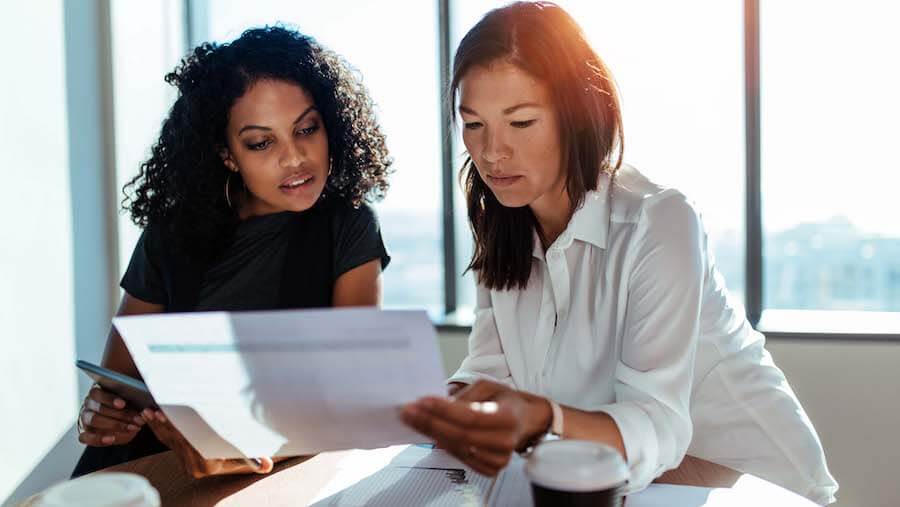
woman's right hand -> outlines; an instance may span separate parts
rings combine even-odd
[[[78,426],[79,432],[79,441],[90,446],[99,446],[122,445],[131,441],[145,423],[139,412],[134,410],[120,397],[103,389],[95,384],[90,390],[84,401],[79,414]]]

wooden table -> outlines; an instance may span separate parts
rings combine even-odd
[[[266,475],[252,474],[209,477],[197,480],[186,473],[178,457],[170,451],[113,467],[100,472],[130,472],[146,477],[159,492],[163,506],[214,506],[221,507],[236,506],[289,505],[293,506],[310,504],[317,494],[338,472],[340,464],[352,451],[322,453],[314,456],[297,458],[276,464],[274,471]]]
[[[345,483],[349,485],[383,467],[398,453],[397,448],[369,451],[345,451],[322,453],[316,456],[297,458],[277,464],[274,471],[267,475],[239,475],[210,477],[198,480],[187,475],[175,453],[167,452],[143,458],[98,472],[130,472],[146,477],[159,493],[164,507],[173,506],[286,506],[307,505]],[[685,465],[664,475],[653,486],[642,492],[628,497],[628,507],[675,507],[757,505],[809,507],[815,505],[801,497],[753,476],[741,475],[724,467],[706,466],[706,462],[692,462],[688,460]],[[21,507],[32,506],[35,499],[29,499]],[[676,493],[680,502],[669,502]]]

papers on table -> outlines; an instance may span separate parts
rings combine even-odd
[[[386,311],[356,308],[342,309],[232,313],[218,312],[117,317],[113,321],[156,401],[176,426],[206,459],[218,458],[303,455],[328,450],[380,447],[424,440],[400,422],[397,408],[424,395],[445,395],[444,380],[435,331],[426,314],[420,311]]]
[[[531,486],[524,470],[525,460],[514,454],[509,465],[494,479],[479,474],[442,450],[433,450],[419,446],[395,446],[377,450],[353,451],[341,460],[337,467],[339,471],[309,504],[318,507],[392,507],[400,505],[412,505],[433,507],[458,506],[516,507],[533,505]],[[660,484],[652,484],[642,491],[629,495],[625,504],[629,507],[729,507],[758,505],[814,507],[810,501],[775,485],[746,474],[731,488],[713,488]]]
[[[393,507],[402,505],[436,507],[483,506],[488,502],[495,480],[478,473],[443,451],[417,446],[397,446],[385,449],[364,451],[356,451],[341,462],[341,471],[309,504],[319,507]]]

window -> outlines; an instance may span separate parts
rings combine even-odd
[[[853,2],[819,2],[809,0],[786,2],[763,2],[760,9],[762,203],[764,227],[764,309],[778,312],[782,310],[900,311],[900,209],[895,192],[900,183],[900,156],[894,147],[900,136],[900,67],[896,63],[900,37],[893,23],[900,15],[900,8],[895,3],[872,0]],[[866,316],[856,322],[864,327]]]
[[[900,8],[873,0],[854,3],[764,2],[760,10],[757,0],[713,2],[642,2],[558,0],[580,24],[620,85],[625,133],[625,160],[658,182],[678,188],[699,204],[718,266],[736,300],[745,301],[754,320],[765,310],[766,330],[809,325],[836,319],[843,332],[856,326],[873,329],[873,313],[885,311],[877,332],[896,328],[900,313],[900,230],[891,201],[900,156],[888,148],[900,132],[899,67],[890,63],[900,38],[888,23],[900,13]],[[473,248],[457,176],[465,152],[456,127],[442,131],[440,95],[441,42],[454,51],[463,34],[489,9],[508,3],[504,0],[441,0],[398,4],[347,0],[312,5],[266,0],[251,5],[236,0],[167,0],[150,8],[114,2],[115,45],[140,44],[146,61],[137,66],[116,47],[117,148],[121,183],[138,169],[174,94],[161,80],[185,48],[179,40],[186,28],[191,46],[203,40],[229,41],[250,27],[283,22],[313,36],[342,55],[358,69],[375,102],[396,164],[387,200],[376,206],[393,263],[385,274],[385,307],[425,307],[438,319],[455,310],[458,323],[469,322],[475,294],[472,275],[461,276]],[[761,43],[747,48],[761,63],[761,93],[752,86],[752,59],[745,59],[745,36]],[[137,233],[120,228],[121,261],[124,266]],[[455,249],[448,252],[444,243],[444,217],[452,218]],[[157,20],[155,32],[140,32],[128,24],[147,17]],[[442,201],[443,183],[452,180],[453,205]],[[762,197],[762,211],[745,214],[746,203]],[[756,126],[744,127],[761,110],[761,136],[754,140]],[[440,152],[448,145],[454,162],[444,166]],[[761,187],[744,185],[762,179]],[[847,321],[852,310],[859,319]],[[392,29],[402,19],[402,29]]]
[[[697,202],[710,235],[710,244],[732,294],[742,301],[744,282],[744,128],[742,3],[736,0],[721,2],[626,2],[587,0],[559,0],[559,4],[577,20],[618,83],[622,105],[625,140],[624,161],[634,166],[655,181],[678,189]],[[491,8],[509,4],[504,0],[466,0],[451,3],[451,45],[454,49],[468,30]],[[458,242],[466,246],[465,254],[458,257],[463,267],[471,255],[470,236],[462,206],[457,206]],[[475,303],[471,279],[460,284],[460,306],[464,308]],[[459,142],[454,148],[454,153],[464,151]]]
[[[159,137],[161,126],[176,96],[176,88],[164,83],[164,76],[178,64],[185,51],[183,6],[179,0],[165,0],[157,2],[135,2],[120,0],[111,3],[112,47],[114,92],[116,171],[117,179],[115,205],[121,208],[123,186],[138,174],[140,164],[149,159],[151,147]],[[128,212],[120,212],[118,223],[119,270],[121,275],[127,267],[134,247],[140,234],[140,229],[133,224]]]

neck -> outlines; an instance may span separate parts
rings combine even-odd
[[[538,223],[540,235],[544,249],[548,248],[566,228],[572,215],[571,202],[564,186],[563,188],[549,192],[529,205]]]
[[[243,196],[240,199],[238,210],[238,216],[241,221],[251,218],[279,212],[280,210],[273,208],[257,198],[256,196],[249,192],[245,192]]]

